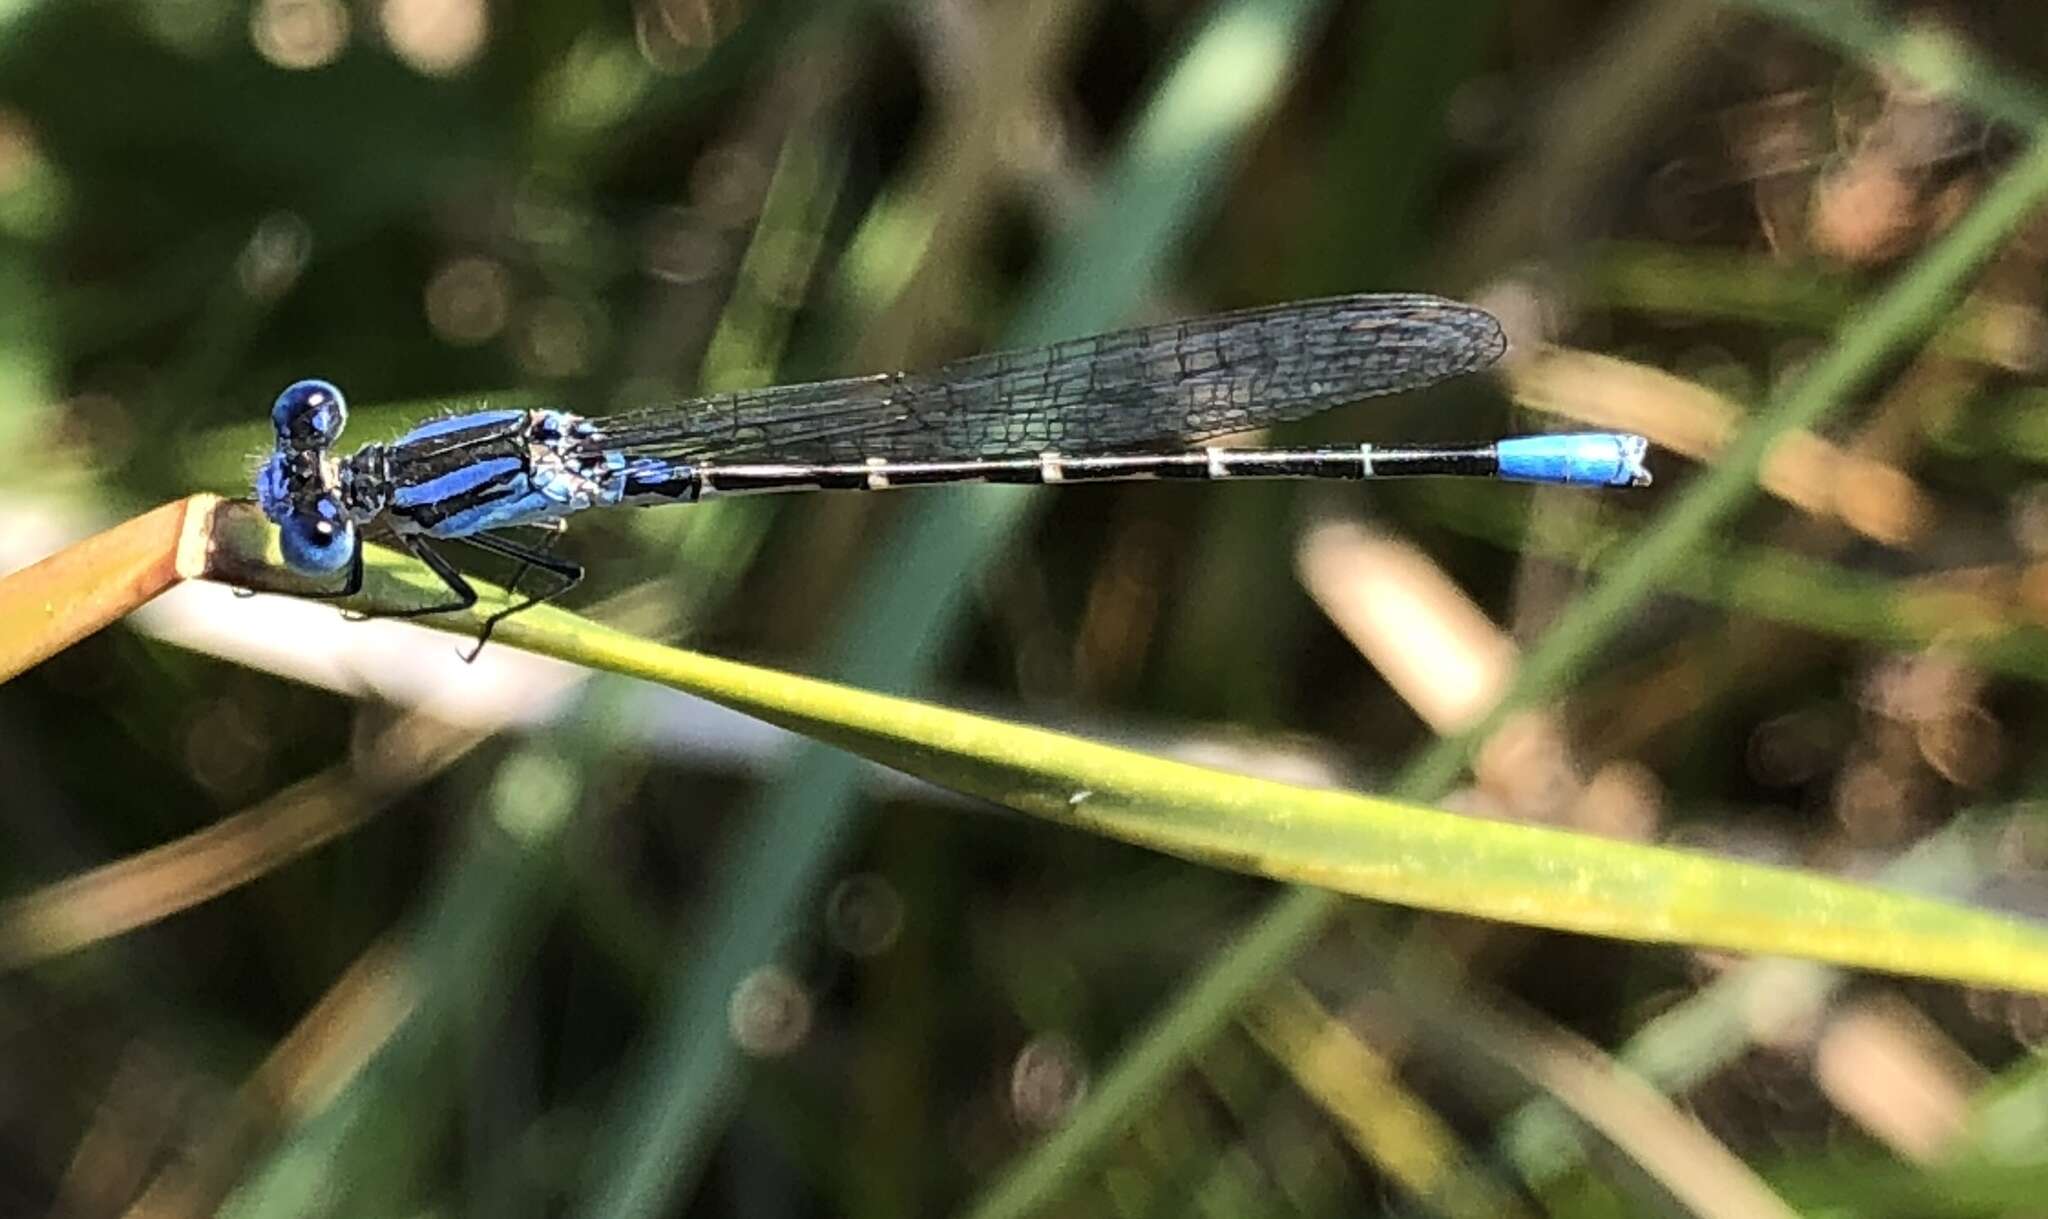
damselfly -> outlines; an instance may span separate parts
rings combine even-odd
[[[1037,485],[1132,479],[1479,477],[1565,485],[1638,486],[1649,483],[1643,437],[1605,432],[1522,436],[1479,445],[1352,446],[1290,449],[1185,446],[1314,414],[1364,398],[1413,389],[1489,366],[1507,349],[1495,318],[1473,306],[1426,295],[1353,295],[1132,328],[1087,338],[957,360],[926,374],[893,373],[724,393],[602,418],[553,409],[495,409],[438,419],[343,458],[331,453],[347,419],[343,394],[331,382],[304,379],[283,390],[272,410],[277,444],[256,478],[256,499],[281,530],[285,562],[309,577],[347,573],[334,598],[360,591],[365,534],[384,533],[430,568],[451,594],[445,602],[372,615],[410,617],[468,609],[478,595],[433,542],[462,541],[545,573],[555,585],[493,614],[478,641],[509,614],[559,595],[582,579],[583,568],[506,534],[517,527],[559,528],[566,517],[595,506],[689,503],[717,495],[823,489],[876,490],[966,481]]]

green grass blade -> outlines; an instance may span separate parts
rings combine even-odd
[[[595,669],[640,678],[697,694],[914,776],[1045,819],[1220,867],[1410,906],[1620,938],[1800,957],[1931,977],[2048,991],[2048,928],[1919,897],[1739,861],[1528,826],[1444,814],[1417,804],[1307,788],[1222,772],[914,701],[672,648],[618,632],[552,607],[539,607],[500,625],[499,641]],[[366,603],[403,603],[434,595],[434,577],[392,554],[375,553]],[[450,630],[474,629],[475,614],[433,619]]]
[[[1754,1014],[1765,1005],[1777,1013],[1821,1013],[1832,995],[1852,981],[1854,976],[1810,961],[1771,959],[1754,961],[1725,974],[1678,1005],[1641,1025],[1614,1056],[1622,1066],[1667,1095],[1687,1091],[1735,1060],[1752,1046],[1759,1028]],[[1925,893],[1960,896],[1991,869],[1989,861],[2002,828],[1998,818],[1966,816],[1904,854],[1878,874],[1880,884]],[[1581,1124],[1558,1101],[1544,1097],[1528,1103],[1502,1123],[1498,1146],[1531,1186],[1544,1190],[1584,1164],[1590,1152]]]

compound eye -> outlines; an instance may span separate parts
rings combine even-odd
[[[275,401],[272,413],[274,427],[281,442],[297,448],[328,447],[337,440],[345,424],[347,412],[344,398],[338,387],[324,380],[309,379],[296,382],[286,388]]]
[[[340,571],[351,563],[355,547],[354,525],[336,498],[323,496],[285,514],[279,522],[281,549],[286,565],[304,575],[325,575]]]

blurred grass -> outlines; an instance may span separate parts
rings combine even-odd
[[[1852,278],[1815,267],[1789,267],[1777,261],[1661,246],[1632,246],[1617,243],[1603,252],[1601,259],[1578,269],[1578,289],[1588,302],[1680,319],[1693,326],[1708,321],[1731,321],[1818,336],[1834,330],[1842,316],[1856,308],[1861,286]],[[1965,302],[1935,335],[1927,350],[1945,356],[2024,371],[2034,352],[2026,334],[2013,332],[2029,322],[2024,311],[1998,308],[1986,302]]]
[[[1671,573],[1663,590],[1765,621],[1903,652],[1935,648],[1977,667],[2036,682],[2048,680],[2048,626],[2014,586],[2013,574],[1995,567],[1889,578],[1769,547],[1702,543],[1686,564]],[[1525,516],[1442,495],[1431,495],[1432,514],[1452,530],[1504,547],[1519,547],[1562,564],[1590,569],[1633,545],[1633,532],[1587,522],[1569,522],[1547,531],[1532,531]]]
[[[479,817],[408,940],[397,968],[377,981],[396,992],[389,1001],[402,1010],[389,1041],[377,1044],[360,1067],[336,1080],[333,1100],[285,1115],[296,1120],[278,1146],[226,1198],[219,1213],[231,1216],[393,1213],[418,1196],[433,1148],[417,1131],[446,1122],[454,1094],[442,1074],[457,1050],[490,1057],[479,1030],[464,1028],[501,1003],[538,944],[537,932],[557,898],[565,841],[586,798],[589,770],[608,749],[607,717],[617,712],[618,685],[598,685],[585,696],[572,734],[529,747],[501,763]],[[390,1121],[391,1113],[407,1113],[404,1124]]]
[[[735,846],[727,874],[710,901],[711,919],[699,953],[670,977],[650,1045],[603,1124],[610,1136],[591,1161],[579,1214],[613,1217],[652,1215],[691,1191],[717,1139],[742,1060],[719,1022],[740,979],[778,949],[841,843],[855,809],[856,765],[842,753],[816,747],[804,752],[751,809],[749,840]],[[1301,0],[1245,0],[1221,6],[1162,83],[1103,182],[1094,217],[1065,239],[1006,331],[1005,343],[1028,346],[1110,327],[1128,314],[1191,224],[1207,187],[1227,168],[1230,151],[1274,98],[1312,5]],[[1033,499],[999,490],[973,489],[943,505],[911,509],[846,598],[851,608],[825,649],[834,677],[860,687],[889,691],[919,688],[934,674],[970,586],[966,578],[1024,523]]]
[[[1364,1156],[1385,1166],[1404,1191],[1432,1211],[1451,1218],[1487,1216],[1503,1219],[1527,1213],[1509,1191],[1472,1160],[1455,1135],[1434,1112],[1406,1092],[1392,1067],[1302,986],[1282,984],[1246,1017],[1250,1033],[1268,1053],[1287,1066],[1299,1086],[1337,1119]]]
[[[1560,694],[1629,623],[1631,612],[1692,557],[1752,494],[1761,464],[1773,445],[1794,431],[1809,430],[1848,403],[1851,392],[1878,372],[1879,365],[1933,325],[1979,269],[2048,193],[2048,139],[2033,145],[1973,209],[1847,326],[1834,344],[1722,452],[1719,462],[1638,535],[1586,595],[1575,601],[1518,668],[1509,691],[1473,726],[1427,749],[1405,768],[1391,789],[1398,798],[1431,802],[1449,791],[1481,742],[1498,730],[1512,711]],[[972,1212],[979,1219],[1028,1214],[1043,1204],[1123,1126],[1131,1111],[1156,1095],[1163,1076],[1183,1065],[1249,995],[1280,972],[1340,910],[1339,898],[1324,891],[1300,890],[1280,899],[1169,1006],[1061,1130],[1044,1141],[988,1193]]]
[[[2030,430],[2039,267],[2007,138],[2043,124],[2036,12],[1992,1],[1897,16],[1868,3],[1619,4],[1550,11],[1418,3],[972,6],[492,7],[479,56],[454,73],[413,66],[399,19],[419,4],[24,5],[0,59],[0,436],[10,455],[0,548],[57,508],[109,517],[193,487],[243,488],[268,393],[306,371],[340,377],[365,404],[351,436],[371,440],[455,402],[630,403],[717,383],[916,365],[945,352],[1330,289],[1433,287],[1474,295],[1518,328],[1708,380],[1770,429],[1801,414],[1845,457],[1904,474],[1941,526],[1905,539],[1841,530],[1824,506],[1751,500],[1759,431],[1704,472],[1664,458],[1656,506],[1390,489],[1371,501],[1529,647],[1523,696],[1557,717],[1586,779],[1574,824],[1621,773],[1672,818],[1643,832],[1782,836],[1792,857],[1844,872],[1978,804],[1993,825],[1957,866],[1959,893],[2037,892],[2038,449]],[[597,690],[584,730],[400,777],[347,837],[145,932],[10,978],[0,994],[0,1211],[113,1213],[228,1091],[267,1096],[302,1041],[345,1061],[358,1025],[325,1026],[317,998],[401,958],[415,1021],[329,1108],[313,1077],[213,1158],[242,1213],[426,1210],[904,1214],[949,1206],[995,1179],[1009,1154],[1066,1118],[1025,1171],[1064,1210],[1352,1213],[1380,1206],[1399,1165],[1308,1097],[1231,1029],[1256,976],[1289,976],[1454,1127],[1505,1136],[1516,1184],[1553,1214],[1640,1213],[1661,1203],[1655,1158],[1588,1160],[1580,1118],[1516,1119],[1475,1062],[1441,1063],[1377,1010],[1373,937],[1322,937],[1295,898],[1244,930],[1256,887],[1077,836],[852,792],[824,753],[790,767],[766,808],[731,770],[670,757],[642,769],[631,695]],[[1291,732],[1347,784],[1416,746],[1424,730],[1315,614],[1288,571],[1298,495],[1141,489],[724,506],[577,527],[608,622],[909,691],[1183,733],[1196,718]],[[1761,963],[1715,986],[1709,959],[1426,923],[1466,952],[1455,968],[1407,948],[1417,983],[1525,996],[1677,1098],[1761,1180],[1806,1210],[1991,1214],[2036,1196],[2040,1091],[2023,1000]],[[302,774],[346,785],[404,737],[407,718],[110,630],[0,688],[1,872],[18,895],[294,796]],[[1955,1085],[1984,1104],[1951,1161],[1921,1164],[1850,1121],[1794,1057],[1840,995],[1908,995],[1988,1078]],[[1886,150],[1867,97],[1898,115],[1966,101],[2004,130],[1935,129],[1942,151],[1910,166],[1901,252],[1859,262],[1811,238],[1840,175]],[[1938,327],[1866,303],[1961,271],[1939,265],[1992,204],[2007,209],[1996,268]],[[798,982],[798,1050],[738,1049],[732,987],[770,961]],[[1467,391],[1372,419],[1371,437],[1483,435],[1507,405]],[[866,957],[838,939],[848,872],[902,902],[894,948]],[[481,265],[498,293],[495,330],[449,331],[433,285]],[[1204,977],[1208,1005],[1118,1063],[1112,1053],[1183,978]],[[1918,700],[1937,677],[1983,762],[1947,770]],[[544,804],[566,827],[508,848],[499,814]],[[1407,772],[1418,793],[1464,770],[1469,735]],[[332,60],[290,68],[265,55],[305,53],[335,11],[344,37]],[[1786,738],[1822,759],[1788,780],[1764,765]],[[1265,34],[1228,54],[1231,13],[1261,16]],[[1705,163],[1720,174],[1698,195],[1662,170]],[[1885,837],[1855,795],[1902,810]],[[1877,400],[1865,423],[1832,412],[1856,396]]]

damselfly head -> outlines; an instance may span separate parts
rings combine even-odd
[[[271,416],[278,442],[257,473],[254,490],[264,515],[279,526],[282,555],[289,567],[306,575],[321,575],[339,571],[351,562],[355,546],[355,527],[336,484],[336,464],[327,451],[339,437],[346,423],[346,401],[337,386],[323,380],[307,379],[290,384],[275,400]]]

